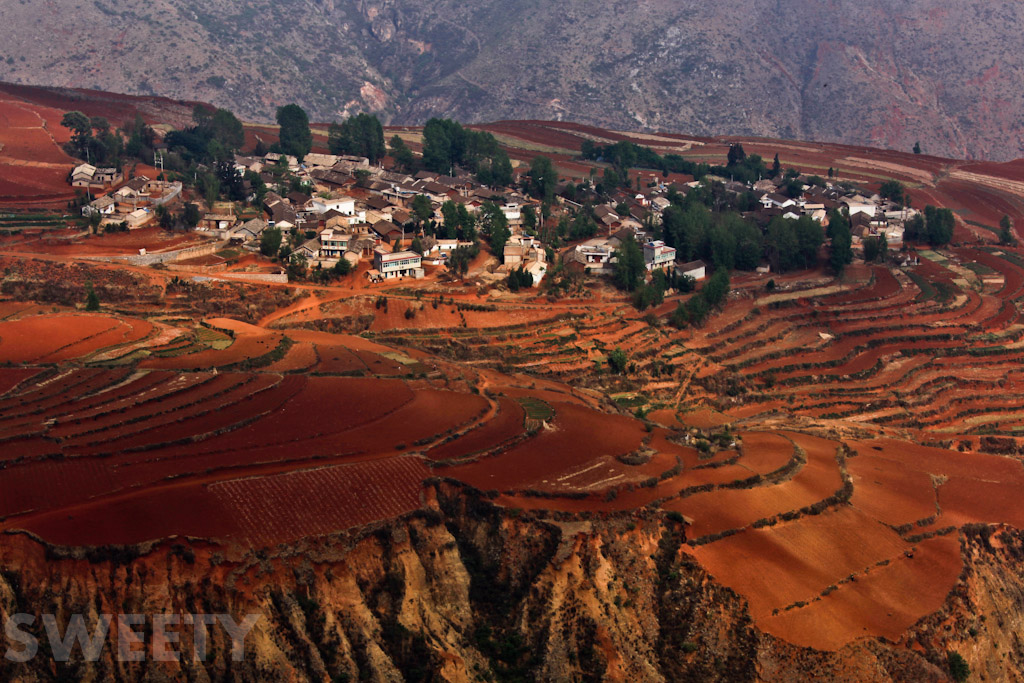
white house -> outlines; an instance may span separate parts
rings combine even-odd
[[[859,213],[864,213],[871,217],[876,216],[877,207],[875,202],[860,195],[854,195],[854,196],[841,199],[841,203],[847,206],[851,217]]]
[[[374,253],[374,267],[382,279],[388,279],[402,277],[422,278],[425,274],[421,266],[422,258],[420,254],[410,251],[390,252],[378,248]]]
[[[589,269],[602,269],[609,266],[614,254],[614,248],[603,240],[591,240],[580,245],[577,245],[575,249],[576,260],[582,263]]]
[[[114,213],[116,202],[111,196],[102,196],[87,205],[82,207],[82,216],[90,216],[96,212],[103,216],[108,216]]]
[[[339,213],[351,216],[356,215],[355,203],[355,199],[348,197],[344,197],[333,199],[326,199],[319,197],[314,197],[310,202],[310,208],[314,213],[323,214],[333,210]]]
[[[525,270],[530,273],[533,278],[533,282],[534,286],[538,286],[545,276],[549,266],[544,261],[535,261],[526,266],[525,265]]]
[[[797,205],[796,201],[777,193],[765,194],[761,199],[761,203],[764,209],[779,208],[787,208]]]
[[[91,184],[97,170],[96,167],[89,164],[83,163],[73,169],[71,185],[75,187],[87,187]]]
[[[676,258],[676,249],[668,246],[661,240],[647,242],[643,246],[643,250],[645,263],[648,270],[660,269],[674,265]]]
[[[521,223],[522,217],[520,204],[515,203],[506,203],[501,209],[507,220],[511,224],[517,224]]]
[[[702,280],[706,278],[706,264],[702,261],[699,260],[682,264],[678,266],[678,271],[692,278],[697,281]]]

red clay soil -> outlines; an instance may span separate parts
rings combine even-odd
[[[549,489],[559,477],[573,472],[582,465],[604,455],[616,455],[629,453],[639,448],[645,432],[639,421],[619,416],[604,415],[569,403],[552,403],[555,413],[552,429],[542,429],[537,435],[497,456],[485,458],[477,462],[437,471],[484,490],[537,489]]]
[[[67,131],[59,126],[61,114],[57,111],[37,107],[5,97],[0,97],[0,199],[7,204],[15,204],[29,200],[69,198],[75,194],[67,181],[68,173],[77,162],[66,154],[59,145],[67,140]]]
[[[115,127],[134,118],[137,113],[147,122],[151,124],[164,123],[182,127],[191,121],[193,107],[197,103],[153,96],[137,96],[83,89],[19,85],[4,82],[0,87],[0,92],[8,99],[14,99],[25,102],[34,107],[39,106],[59,112],[80,111],[91,117],[104,117]]]
[[[931,476],[926,472],[894,466],[891,460],[879,457],[868,449],[847,462],[847,466],[854,483],[854,491],[851,502],[854,507],[889,525],[900,526],[928,518],[936,514],[936,495]]]
[[[698,538],[750,525],[759,519],[772,517],[785,512],[799,510],[831,496],[843,485],[835,458],[836,443],[808,435],[785,433],[793,442],[805,450],[808,462],[789,480],[776,485],[765,485],[742,489],[732,489],[700,493],[685,498],[668,501],[663,507],[676,511],[693,520],[688,533],[691,538]],[[745,478],[738,475],[735,479]]]
[[[496,447],[509,440],[523,433],[524,427],[525,412],[519,403],[511,399],[503,397],[497,399],[498,411],[493,417],[455,440],[438,445],[427,452],[426,456],[433,460],[442,460],[467,456]]]
[[[127,341],[132,328],[117,319],[101,315],[82,315],[61,314],[46,316],[34,316],[12,321],[0,321],[0,361],[19,363],[29,363],[37,361],[51,362],[85,355],[110,345]]]
[[[881,561],[898,557],[910,547],[897,533],[879,524],[871,518],[851,508],[843,508],[762,529],[751,529],[715,542],[689,550],[719,581],[743,594],[748,600],[752,616],[758,621],[770,616],[775,608],[781,609],[798,601],[809,601],[854,572],[859,573]],[[757,558],[757,562],[735,562],[738,557]]]
[[[835,591],[808,605],[759,620],[758,624],[762,629],[795,645],[825,650],[835,650],[860,637],[881,637],[896,641],[921,618],[941,609],[962,570],[959,542],[955,535],[926,539],[915,546],[911,557],[900,555],[884,566],[877,567],[853,581],[839,585]]]
[[[318,356],[316,347],[311,342],[300,342],[293,345],[289,350],[284,358],[272,364],[266,368],[267,371],[281,373],[308,370],[318,363]]]
[[[35,375],[39,374],[39,370],[35,368],[4,367],[6,368],[0,368],[0,396],[6,393]]]
[[[212,485],[210,491],[224,508],[229,509],[243,539],[251,545],[259,547],[339,531],[404,514],[421,507],[422,482],[430,474],[421,459],[413,457],[401,457],[391,459],[293,472],[264,477],[231,480]]]

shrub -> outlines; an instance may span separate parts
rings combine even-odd
[[[100,308],[100,302],[98,297],[91,282],[86,284],[86,303],[85,310],[90,311],[98,311]]]
[[[628,358],[626,354],[620,347],[615,347],[617,348],[608,355],[608,363],[610,368],[616,373],[621,374],[626,370]]]
[[[970,675],[970,669],[968,664],[960,654],[954,651],[950,651],[947,655],[947,664],[952,678],[959,683],[966,681]]]

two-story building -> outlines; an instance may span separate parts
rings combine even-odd
[[[374,253],[374,269],[377,273],[371,273],[370,277],[382,280],[405,277],[418,278],[424,277],[424,271],[421,266],[422,258],[420,254],[411,251],[389,252],[383,249],[377,249]]]
[[[320,243],[320,258],[327,260],[336,260],[343,257],[349,246],[352,236],[350,234],[332,229],[326,229],[320,233],[319,237]]]

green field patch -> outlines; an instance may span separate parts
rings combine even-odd
[[[914,283],[919,288],[920,293],[915,300],[921,302],[935,300],[938,294],[936,287],[922,276],[912,271],[907,271],[907,274]]]
[[[546,402],[540,399],[532,397],[520,397],[517,400],[524,409],[527,420],[543,421],[547,421],[554,417],[555,412],[552,406]]]
[[[948,259],[944,256],[932,250],[921,250],[917,253],[922,257],[926,258],[931,261],[944,265],[948,263]]]
[[[610,395],[612,399],[618,406],[625,408],[634,408],[646,405],[649,401],[648,397],[642,394],[634,392],[628,392],[624,393]]]
[[[234,341],[230,336],[219,330],[206,327],[201,327],[196,329],[197,339],[199,342],[207,345],[216,350],[223,350],[229,348]]]
[[[970,270],[979,276],[994,275],[998,275],[999,273],[990,267],[980,263],[972,262],[962,264],[964,268]]]

